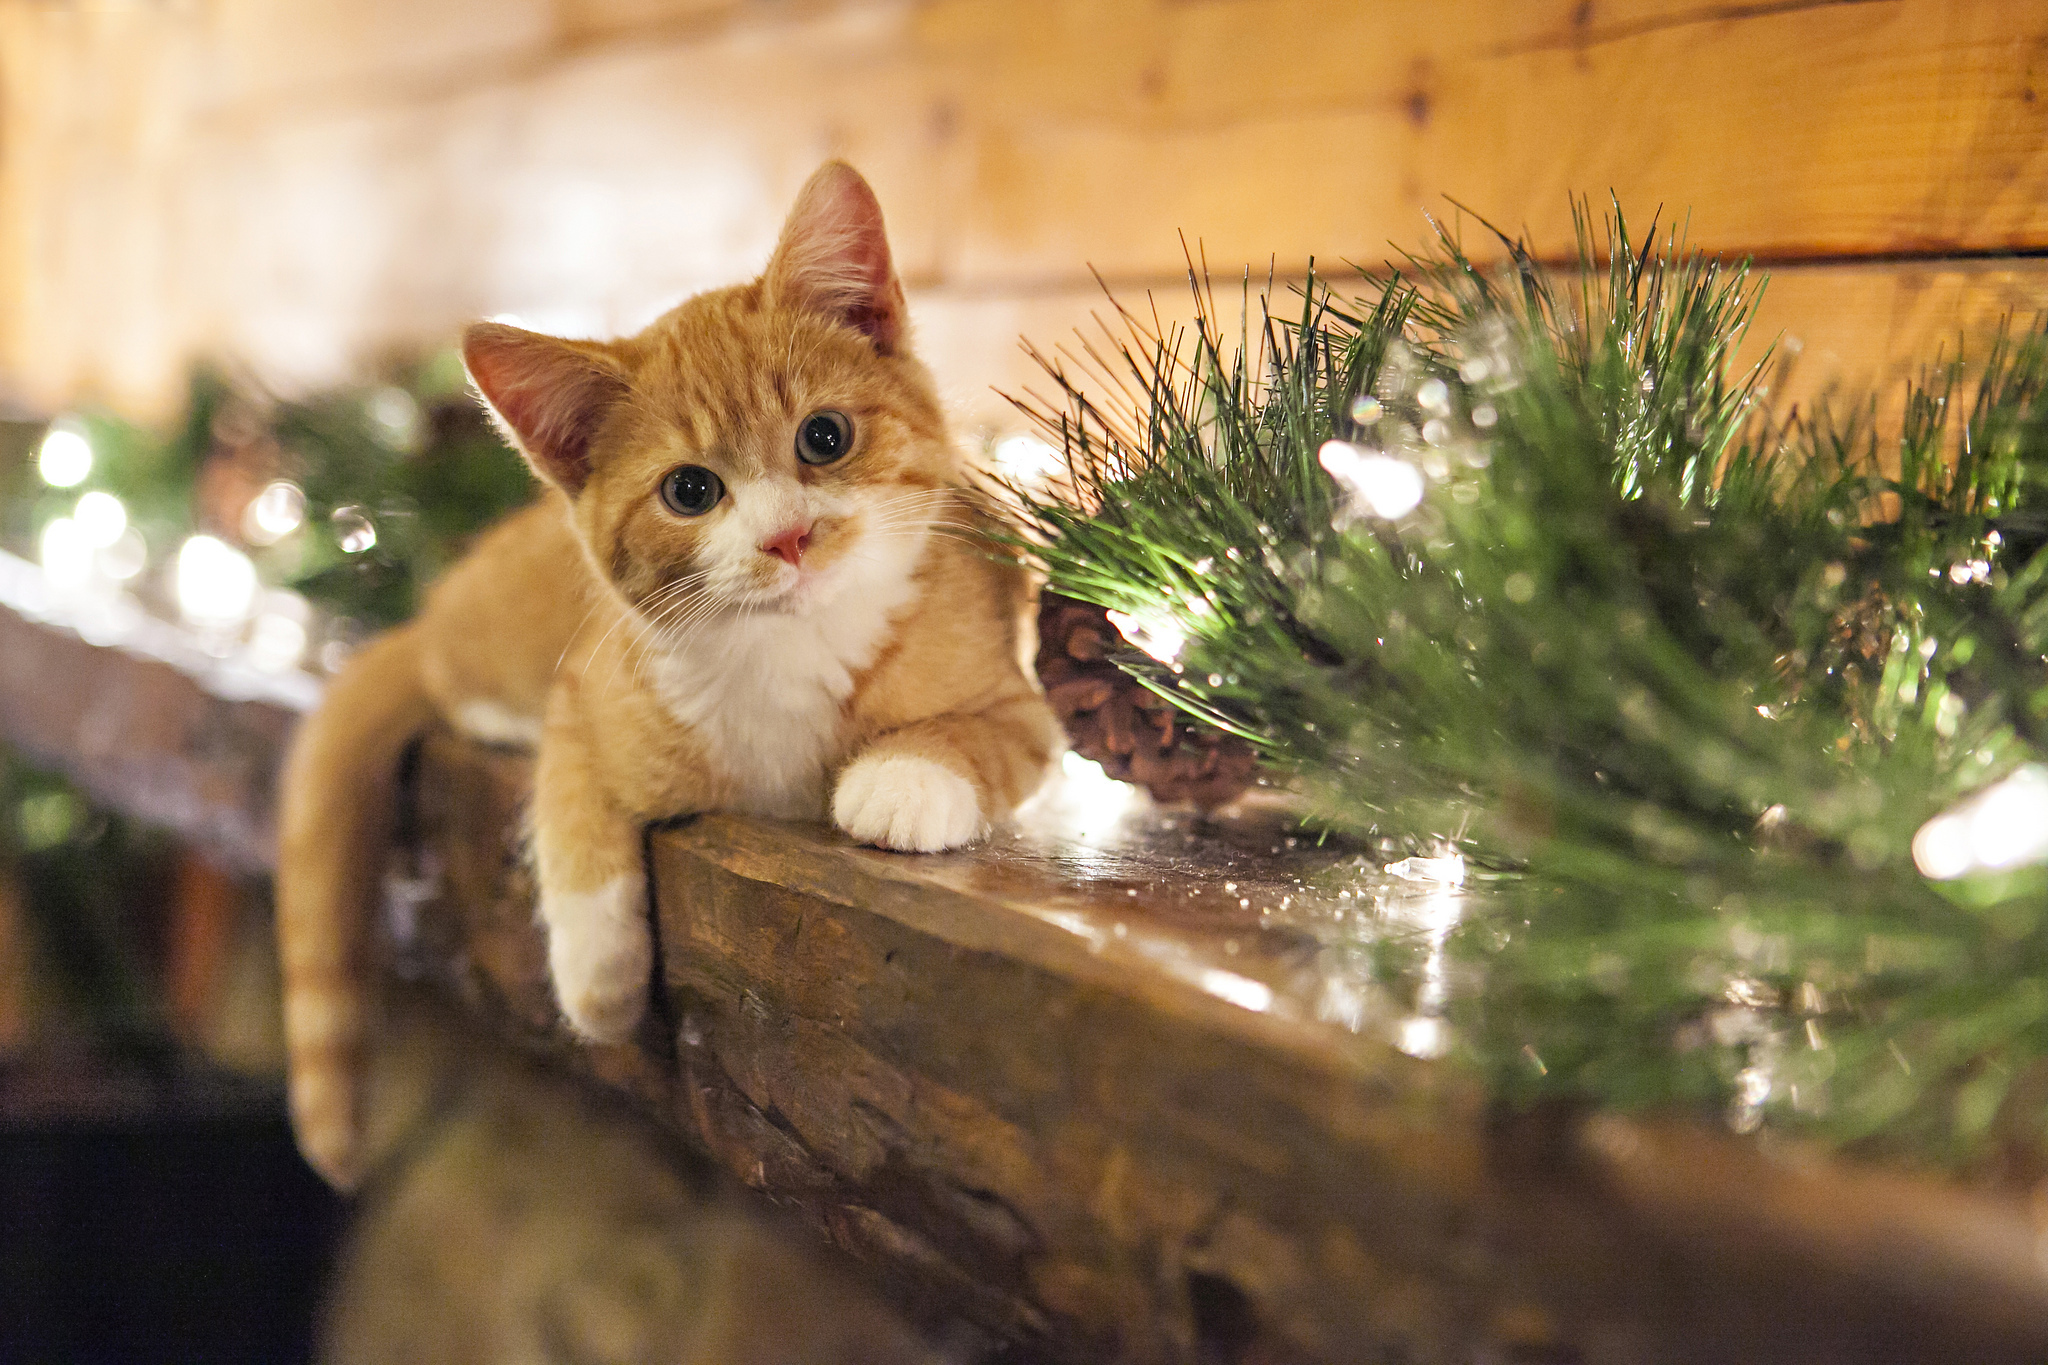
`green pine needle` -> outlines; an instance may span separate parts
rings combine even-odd
[[[1910,389],[1896,440],[1880,439],[1869,402],[1775,415],[1758,400],[1764,364],[1734,367],[1763,281],[1689,251],[1676,231],[1632,237],[1618,206],[1600,225],[1580,205],[1578,266],[1550,272],[1504,235],[1505,265],[1482,270],[1451,233],[1346,299],[1313,274],[1283,319],[1247,293],[1243,334],[1226,342],[1207,286],[1197,278],[1195,323],[1178,333],[1123,313],[1127,337],[1090,353],[1085,375],[1045,361],[1059,398],[1025,408],[1065,448],[1070,478],[1053,492],[1009,489],[1022,511],[1015,539],[1060,592],[1181,631],[1187,643],[1174,668],[1128,650],[1118,663],[1193,714],[1251,738],[1325,825],[1421,850],[1453,845],[1498,876],[1457,939],[1485,982],[1451,1006],[1463,1054],[1512,1099],[1564,1091],[1622,1105],[1691,1105],[1961,1162],[2016,1144],[2038,1148],[2048,1045],[2048,873],[2038,866],[1935,882],[1915,866],[1914,835],[1954,803],[2042,760],[2048,739],[2048,330],[2006,328],[1982,357],[1938,359]],[[1344,459],[1394,460],[1423,477],[1421,505],[1385,518],[1322,466],[1328,441]],[[1397,990],[1415,937],[1386,934],[1381,964]]]

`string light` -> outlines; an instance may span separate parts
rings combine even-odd
[[[120,499],[110,493],[94,491],[84,494],[78,501],[72,517],[89,545],[96,549],[107,549],[120,541],[128,527],[127,511]]]
[[[1319,462],[1348,493],[1372,515],[1387,520],[1399,519],[1415,509],[1422,501],[1426,486],[1421,470],[1406,461],[1344,441],[1330,440],[1319,449]]]
[[[299,486],[288,480],[276,480],[267,485],[250,501],[242,517],[242,533],[249,543],[260,546],[275,544],[300,527],[305,518],[306,498]]]
[[[94,458],[92,447],[83,432],[68,424],[57,424],[49,429],[40,447],[38,458],[38,471],[44,482],[53,487],[70,488],[82,483],[90,475]]]
[[[183,543],[176,558],[175,593],[181,612],[195,623],[220,628],[237,626],[248,617],[258,588],[254,565],[240,551],[209,535],[194,535]]]
[[[1916,865],[1924,876],[1938,880],[1951,880],[1982,871],[2004,871],[2048,859],[2048,765],[2027,764],[2002,781],[1974,795],[1932,819],[1918,831],[1911,847]]]
[[[1128,642],[1160,662],[1171,666],[1177,664],[1185,648],[1186,634],[1175,621],[1160,615],[1134,615],[1111,610],[1106,613],[1111,623]]]
[[[993,453],[998,472],[1020,484],[1039,484],[1063,470],[1065,465],[1061,452],[1047,442],[1032,436],[1019,434],[1005,437],[996,442]]]
[[[61,517],[53,520],[44,527],[39,540],[39,559],[45,575],[52,584],[62,589],[77,589],[92,581],[94,564],[94,548],[84,529],[73,518]]]

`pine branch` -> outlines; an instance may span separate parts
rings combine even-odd
[[[1056,495],[1011,489],[1024,511],[1017,538],[1058,590],[1185,636],[1170,666],[1129,649],[1116,662],[1191,713],[1256,741],[1267,764],[1294,777],[1318,821],[1420,851],[1452,846],[1499,875],[1458,936],[1486,983],[1451,1007],[1463,1054],[1512,1097],[1567,1090],[1622,1104],[1685,1103],[1961,1158],[2033,1123],[2007,1093],[2048,1051],[2048,874],[2036,865],[1936,881],[1915,865],[1914,841],[1944,810],[2041,762],[2048,715],[2048,555],[2042,551],[2048,333],[2003,331],[1982,360],[1938,360],[1910,390],[1896,444],[1880,440],[1869,407],[1828,403],[1807,414],[1762,411],[1759,364],[1733,367],[1763,283],[1687,250],[1678,232],[1632,237],[1618,207],[1599,228],[1580,205],[1578,267],[1550,273],[1505,235],[1506,265],[1479,269],[1452,234],[1345,300],[1313,276],[1284,322],[1259,301],[1258,326],[1227,347],[1203,281],[1186,333],[1130,328],[1084,376],[1049,365],[1059,401],[1025,406],[1067,450],[1072,485]],[[1414,937],[1385,932],[1378,949],[1395,990]],[[1123,366],[1125,409],[1094,401],[1107,365]]]

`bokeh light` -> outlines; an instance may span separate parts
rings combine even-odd
[[[1160,662],[1169,665],[1177,664],[1185,648],[1185,633],[1177,623],[1163,615],[1134,615],[1111,610],[1106,613],[1111,623],[1127,641]]]
[[[1420,505],[1426,489],[1423,474],[1413,463],[1343,441],[1331,440],[1319,449],[1319,461],[1359,506],[1375,517],[1391,521],[1406,515]]]
[[[258,588],[254,565],[240,551],[209,535],[195,535],[182,544],[176,562],[175,593],[182,614],[197,624],[221,628],[239,625],[249,614]]]
[[[305,598],[290,590],[274,589],[262,593],[256,602],[247,646],[249,662],[259,670],[274,673],[287,672],[299,666],[306,652],[311,608]]]
[[[366,416],[379,428],[388,445],[402,451],[410,451],[418,445],[422,434],[422,418],[418,403],[404,389],[394,386],[385,386],[372,391],[365,403]]]
[[[997,441],[994,447],[994,457],[999,474],[1020,484],[1029,485],[1040,484],[1063,470],[1066,464],[1060,450],[1043,440],[1026,434],[1013,434]]]
[[[111,544],[99,550],[95,560],[98,568],[111,579],[122,582],[135,578],[147,565],[147,543],[138,531],[130,526]]]
[[[1975,873],[2004,871],[2048,859],[2048,765],[2027,764],[2002,781],[1970,797],[1925,823],[1916,835],[1911,849],[1921,874],[1937,880],[1951,880]]]
[[[94,548],[84,529],[73,518],[59,517],[44,526],[39,543],[39,558],[46,577],[56,587],[69,589],[83,587],[92,581],[94,568]]]
[[[128,527],[127,507],[115,496],[102,490],[85,493],[78,501],[72,518],[89,544],[95,549],[108,549],[121,540]]]
[[[69,425],[53,425],[43,439],[38,456],[38,471],[43,480],[52,487],[69,488],[79,485],[91,474],[94,456],[91,446],[83,432]]]
[[[360,554],[374,548],[378,539],[375,525],[360,506],[348,505],[335,509],[330,518],[339,546],[345,553]]]
[[[241,527],[244,538],[253,545],[266,546],[276,543],[299,528],[305,520],[306,499],[299,486],[288,480],[276,480],[265,486],[249,503],[243,514]]]

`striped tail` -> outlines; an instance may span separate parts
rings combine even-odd
[[[290,1104],[298,1144],[307,1161],[336,1189],[352,1190],[364,1174],[359,1090],[366,1057],[369,931],[391,840],[397,775],[404,749],[435,714],[421,679],[421,638],[418,625],[405,625],[370,642],[334,680],[321,706],[300,725],[283,771],[276,889],[278,937],[282,961]]]

